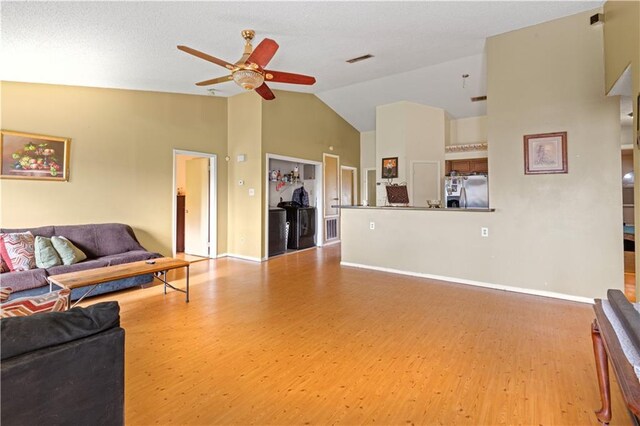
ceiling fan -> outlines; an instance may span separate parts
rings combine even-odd
[[[247,90],[254,90],[266,100],[273,100],[275,96],[266,83],[267,81],[294,84],[311,85],[316,82],[314,77],[304,75],[264,69],[275,54],[279,46],[274,40],[265,38],[254,50],[251,43],[255,35],[254,30],[243,30],[241,34],[245,41],[244,52],[241,58],[234,64],[228,62],[183,45],[176,47],[185,52],[228,69],[232,74],[196,83],[197,86],[205,86],[233,80],[237,84]]]

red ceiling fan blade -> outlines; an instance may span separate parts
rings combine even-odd
[[[235,66],[225,61],[207,54],[191,48],[181,45],[176,46],[178,49],[195,56],[205,60],[221,66],[232,70]]]
[[[275,41],[271,39],[266,38],[260,42],[260,43],[254,50],[252,54],[248,58],[246,62],[249,63],[254,63],[258,65],[263,68],[267,65],[275,54],[279,47],[279,46]]]
[[[204,86],[211,85],[224,82],[229,81],[233,79],[233,75],[227,75],[229,76],[225,76],[212,79],[199,82],[196,83],[197,86]]]
[[[254,90],[262,97],[266,100],[271,100],[275,99],[275,96],[268,86],[264,83],[263,84]]]
[[[305,75],[283,72],[279,71],[265,70],[265,80],[272,82],[288,83],[293,84],[309,85],[313,85],[316,81],[314,77]]]

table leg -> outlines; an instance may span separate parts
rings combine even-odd
[[[163,272],[163,276],[164,280],[163,278],[164,288],[164,292],[165,296],[167,294],[166,273],[168,271],[163,271],[162,274]]]
[[[600,422],[608,424],[611,419],[611,409],[610,386],[608,367],[608,358],[596,319],[592,324],[591,331],[597,373],[602,407],[598,410],[595,413]]]
[[[186,267],[186,301],[188,304],[189,300],[189,273],[190,269],[188,264]]]

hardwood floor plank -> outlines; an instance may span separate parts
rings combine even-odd
[[[283,256],[261,264],[227,258],[191,264],[191,302],[185,304],[183,294],[171,291],[165,296],[160,285],[90,299],[89,303],[115,299],[120,301],[122,324],[126,331],[126,421],[128,425],[281,424],[440,424],[481,425],[516,424],[598,424],[593,412],[600,404],[589,327],[594,316],[590,305],[339,266],[340,245]],[[613,424],[630,424],[616,384],[612,382]],[[168,276],[183,285],[184,274],[175,270]]]

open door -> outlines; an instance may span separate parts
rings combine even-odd
[[[210,203],[209,196],[209,158],[198,158],[186,161],[185,232],[185,253],[198,256],[209,257],[209,207]]]

